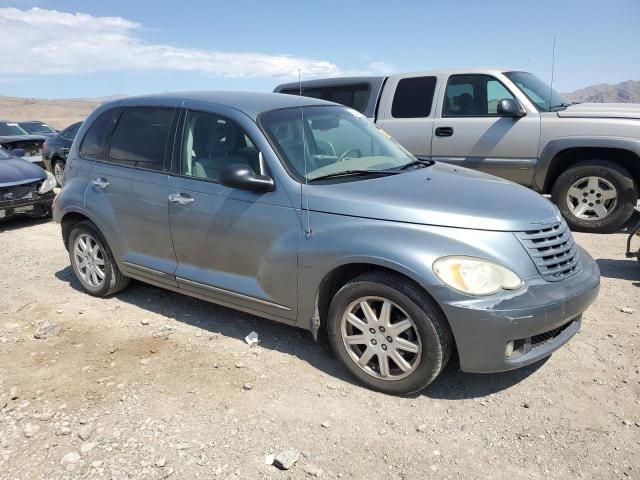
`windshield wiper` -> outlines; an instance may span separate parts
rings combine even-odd
[[[555,105],[549,107],[549,111],[553,110],[551,109],[562,108],[566,108],[574,104],[574,102],[565,102]]]
[[[342,177],[347,176],[354,176],[377,175],[394,175],[400,173],[399,171],[387,170],[346,170],[316,177],[308,180],[308,182],[314,182],[320,180]]]
[[[398,170],[404,170],[410,168],[414,166],[420,166],[425,167],[433,165],[434,162],[430,160],[416,159],[398,168]]]

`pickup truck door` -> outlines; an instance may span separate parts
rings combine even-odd
[[[538,112],[529,110],[524,117],[504,117],[497,114],[497,103],[503,98],[518,99],[499,78],[484,74],[450,75],[437,106],[438,113],[433,124],[433,132],[431,154],[433,159],[483,171],[528,186],[532,185],[534,170],[537,162],[540,131],[540,117]]]

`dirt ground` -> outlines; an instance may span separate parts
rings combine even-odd
[[[163,478],[300,479],[318,475],[322,478],[365,479],[640,478],[640,263],[623,258],[625,235],[576,235],[577,240],[597,259],[602,273],[602,288],[597,302],[586,312],[580,334],[545,362],[505,374],[475,375],[461,373],[453,362],[427,391],[410,399],[377,394],[354,384],[324,345],[315,343],[308,333],[139,283],[110,299],[97,299],[82,293],[71,271],[58,226],[48,221],[16,220],[0,224],[0,479],[158,479]],[[266,454],[294,448],[303,454],[288,472],[264,463]],[[48,339],[34,339],[37,321],[55,321],[62,330]],[[255,329],[262,341],[252,349],[243,338]]]

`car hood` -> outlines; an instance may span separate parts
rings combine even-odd
[[[334,214],[429,225],[496,231],[522,231],[536,229],[541,225],[561,220],[559,214],[553,204],[532,190],[502,179],[476,171],[435,162],[431,167],[417,169],[401,174],[328,184],[312,184],[307,187],[310,210]]]
[[[569,106],[563,110],[557,112],[558,116],[562,117],[585,118],[621,118],[640,119],[640,104],[628,103],[582,103]]]
[[[43,169],[28,161],[17,158],[10,158],[12,159],[0,160],[0,187],[9,186],[43,180],[46,178],[46,173]]]

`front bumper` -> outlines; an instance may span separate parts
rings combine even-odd
[[[51,210],[53,201],[55,197],[55,193],[52,191],[31,199],[26,200],[4,201],[0,202],[0,221],[18,215],[24,215],[38,217],[47,215]]]
[[[434,295],[450,323],[458,351],[461,369],[466,372],[483,373],[506,371],[528,365],[548,356],[567,342],[579,330],[583,313],[595,300],[599,290],[600,274],[597,264],[582,248],[578,248],[582,267],[578,274],[558,282],[548,282],[540,278],[527,281],[524,289],[516,292],[506,292],[494,297],[473,297],[461,295],[444,286],[435,288]],[[512,341],[515,352],[508,355],[507,346]]]

